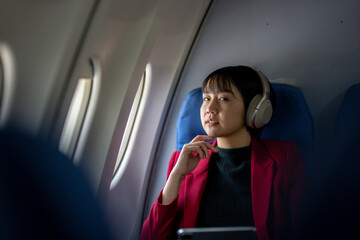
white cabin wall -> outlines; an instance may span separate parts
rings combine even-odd
[[[326,1],[296,0],[291,1],[265,0],[240,1],[236,0],[219,0],[215,2],[198,40],[181,81],[161,141],[152,176],[145,216],[147,215],[152,205],[165,183],[166,171],[171,154],[175,151],[176,129],[176,120],[183,100],[188,92],[193,89],[201,86],[202,81],[211,71],[224,66],[245,64],[253,66],[264,72],[272,82],[276,79],[287,78],[286,82],[296,86],[302,91],[312,114],[315,131],[315,164],[320,165],[326,161],[328,148],[332,140],[332,130],[338,108],[345,90],[351,85],[360,82],[360,15],[360,2],[356,0],[345,1],[337,0]],[[317,172],[322,170],[314,168]]]
[[[14,72],[12,80],[13,85],[12,89],[13,93],[7,104],[10,106],[4,126],[13,125],[33,135],[42,134],[45,119],[51,118],[61,95],[61,91],[67,81],[66,77],[70,70],[72,63],[77,51],[89,17],[90,17],[96,0],[55,1],[32,1],[10,0],[0,0],[0,44],[6,45],[13,57],[13,64],[12,68]]]
[[[99,93],[99,99],[92,119],[89,128],[81,133],[75,156],[76,161],[87,173],[95,192],[101,188],[109,188],[110,180],[108,174],[112,174],[116,159],[107,157],[111,154],[110,149],[114,133],[122,136],[136,90],[146,66],[147,61],[159,28],[162,24],[158,17],[159,7],[162,1],[156,0],[146,2],[139,0],[137,1],[104,1],[100,4],[77,64],[75,72],[70,80],[75,83],[79,77],[78,74],[90,58],[98,59],[101,66],[101,81]],[[64,105],[63,116],[67,110],[68,106]],[[107,194],[106,189],[101,189],[101,194]],[[117,127],[117,133],[114,132]]]

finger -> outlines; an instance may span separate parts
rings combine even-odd
[[[214,137],[212,137],[205,135],[197,135],[190,143],[196,142],[199,141],[209,141],[214,140]]]
[[[210,155],[209,157],[209,150],[212,150],[214,152],[219,152],[219,151],[216,147],[211,144],[204,141],[199,142],[193,143],[194,144],[195,144],[201,147],[203,152],[204,153],[206,158],[209,159]]]
[[[216,147],[209,143],[205,142],[200,142],[202,148],[205,153],[207,159],[209,159],[209,149],[216,153],[219,152],[219,148],[218,150]]]
[[[195,156],[200,157],[200,159],[203,159],[204,157],[204,152],[202,148],[197,144],[185,144],[182,151],[188,154],[193,154]]]
[[[206,142],[199,142],[199,145],[204,153],[205,154],[205,158],[208,159],[209,158],[208,147],[206,144]]]
[[[209,159],[209,149],[215,152],[219,152],[219,150],[215,147],[209,143],[208,143],[204,141],[200,141],[196,142],[187,144],[186,145],[188,152],[188,153],[193,152],[194,152],[194,148],[191,147],[195,146],[199,146],[200,147],[203,154],[206,159]],[[198,149],[197,147],[196,149]]]
[[[219,148],[218,150],[216,147],[209,143],[205,142],[204,143],[206,144],[207,148],[208,148],[215,152],[219,152]]]
[[[195,156],[199,157],[199,159],[204,159],[205,156],[204,155],[203,149],[199,146],[195,146],[197,147],[193,149],[195,150],[191,152],[194,152],[192,153],[196,152]]]

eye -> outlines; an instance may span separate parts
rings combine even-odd
[[[209,101],[211,99],[208,97],[204,97],[203,100],[205,102]]]
[[[224,97],[221,97],[220,96],[219,101],[228,101],[228,98]]]

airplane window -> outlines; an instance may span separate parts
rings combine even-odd
[[[67,155],[68,157],[72,158],[81,128],[86,111],[89,101],[90,97],[92,82],[91,78],[81,78],[79,80],[71,102],[70,108],[69,108],[60,140],[59,146],[59,150],[63,153]]]
[[[140,82],[139,86],[134,99],[129,116],[127,122],[123,136],[120,147],[119,153],[116,162],[114,173],[114,175],[116,174],[120,166],[123,159],[128,146],[129,141],[133,128],[134,124],[140,104],[143,94],[144,87],[145,83],[146,71],[145,71]]]
[[[0,127],[5,126],[8,120],[10,110],[11,100],[13,99],[15,80],[15,59],[11,48],[6,44],[0,42]]]
[[[4,78],[3,73],[3,69],[1,59],[0,57],[0,109],[1,111],[2,99],[3,91],[2,93],[3,89],[3,83],[4,79],[3,81]]]

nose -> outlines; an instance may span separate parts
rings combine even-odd
[[[215,102],[214,101],[210,101],[208,105],[207,104],[206,113],[209,114],[217,114],[218,110]]]

